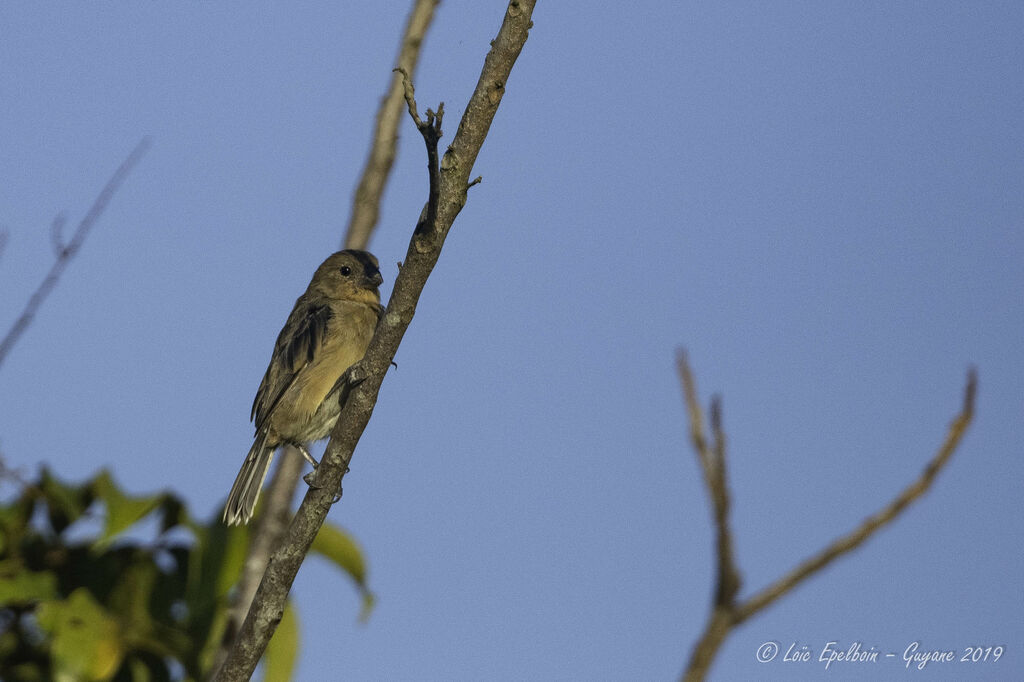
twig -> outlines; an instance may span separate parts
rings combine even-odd
[[[687,672],[685,680],[699,680],[710,666],[715,654],[730,630],[735,606],[735,598],[741,583],[739,572],[735,565],[728,519],[729,503],[725,457],[725,437],[722,425],[721,404],[717,398],[712,401],[711,416],[712,444],[708,444],[704,431],[704,418],[699,401],[695,382],[684,351],[680,350],[677,354],[677,368],[689,417],[691,438],[699,461],[711,502],[716,533],[717,564],[715,597],[705,631],[694,650],[691,667],[696,666],[701,672],[694,676]]]
[[[697,395],[695,382],[684,351],[680,349],[677,353],[677,371],[679,375],[689,418],[691,438],[695,452],[698,457],[704,477],[706,487],[711,491],[713,486],[712,456],[708,447],[704,431],[704,416]]]
[[[722,422],[721,400],[716,395],[711,402],[710,418],[713,441],[712,449],[714,492],[713,502],[717,532],[718,582],[716,593],[716,604],[727,605],[731,608],[741,585],[741,581],[737,567],[735,566],[731,532],[728,519],[730,506],[725,455],[725,438]]]
[[[718,563],[716,596],[705,630],[695,646],[683,679],[691,682],[704,679],[719,648],[731,630],[789,592],[806,579],[840,557],[858,547],[883,526],[893,521],[905,509],[928,490],[937,474],[953,455],[973,417],[977,383],[976,371],[972,368],[968,373],[961,412],[956,416],[942,445],[917,480],[908,486],[887,506],[867,519],[855,530],[839,538],[817,554],[803,562],[789,573],[745,601],[737,602],[736,598],[740,585],[739,573],[734,562],[731,537],[728,525],[729,498],[726,477],[724,434],[721,422],[721,406],[716,398],[712,403],[711,414],[712,446],[708,447],[703,431],[703,418],[697,398],[695,383],[684,353],[677,353],[677,366],[689,415],[691,438],[701,464],[713,509],[716,529]]]
[[[717,531],[718,567],[718,585],[715,602],[717,606],[731,608],[736,594],[740,587],[739,572],[734,564],[731,535],[728,522],[729,502],[725,456],[725,435],[722,427],[721,404],[719,397],[713,398],[711,405],[711,424],[713,443],[708,446],[703,427],[704,419],[697,396],[696,384],[684,353],[681,349],[677,354],[677,367],[688,411],[694,448],[700,462],[706,486],[711,497]]]
[[[285,446],[263,500],[258,518],[251,533],[241,577],[235,589],[221,643],[211,670],[218,670],[226,659],[245,618],[273,551],[277,548],[290,520],[291,504],[296,485],[302,474],[305,461],[292,446]]]
[[[921,475],[884,508],[866,519],[854,530],[836,540],[817,554],[803,562],[788,574],[745,601],[736,611],[736,623],[741,623],[765,608],[798,584],[836,559],[856,548],[882,527],[896,519],[909,505],[927,492],[939,471],[945,466],[960,443],[973,417],[977,383],[976,369],[971,368],[968,373],[961,411],[954,419],[944,440],[936,454],[923,470]]]
[[[29,482],[21,473],[20,471],[12,467],[8,467],[2,451],[0,451],[0,485],[4,484],[8,480],[18,487],[19,493],[24,490],[35,487],[33,483]]]
[[[354,199],[349,223],[343,243],[345,248],[365,249],[369,243],[370,236],[379,219],[381,198],[396,155],[398,136],[398,127],[402,118],[402,109],[405,102],[403,78],[397,73],[392,75],[390,87],[379,108],[376,117],[374,139]],[[406,73],[415,73],[424,40],[440,0],[415,0],[407,21],[397,61],[398,67]]]
[[[413,316],[420,294],[439,256],[445,238],[465,202],[469,176],[500,101],[494,94],[495,86],[504,90],[504,85],[527,38],[534,0],[512,0],[483,67],[480,79],[467,107],[457,133],[445,156],[449,163],[441,162],[438,194],[427,202],[437,201],[437,218],[428,238],[414,234],[385,312],[356,374],[366,377],[351,389],[316,473],[316,484],[307,491],[281,546],[273,555],[236,642],[216,680],[248,680],[282,616],[288,593],[301,564],[334,501],[359,439],[372,413],[384,377]]]
[[[424,140],[427,149],[429,186],[428,191],[428,201],[413,234],[422,235],[432,233],[436,227],[437,209],[437,201],[439,194],[440,172],[439,168],[438,143],[442,136],[442,124],[444,113],[444,102],[439,104],[436,114],[430,109],[426,110],[427,121],[421,120],[418,113],[414,88],[408,73],[404,69],[395,68],[403,77],[404,94],[409,114]]]
[[[425,125],[419,115],[415,97],[415,89],[409,74],[403,67],[397,67],[392,71],[397,73],[402,77],[403,93],[404,101],[406,105],[409,115],[413,120],[418,130],[422,133]]]
[[[29,299],[24,309],[0,343],[0,364],[2,364],[8,353],[31,323],[40,306],[52,291],[70,260],[77,254],[90,230],[101,215],[115,193],[148,148],[150,143],[149,138],[143,138],[117,169],[102,189],[87,213],[78,226],[70,241],[57,252],[55,261],[39,286]],[[63,220],[63,216],[57,216],[50,234],[55,234]]]
[[[63,238],[63,228],[66,222],[66,214],[62,212],[56,216],[51,224],[51,228],[50,232],[51,242],[55,257],[59,258],[62,254],[66,247]]]

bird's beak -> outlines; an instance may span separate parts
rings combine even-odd
[[[377,270],[369,279],[373,286],[378,286],[382,284],[383,280],[381,273]]]

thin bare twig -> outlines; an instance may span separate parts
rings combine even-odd
[[[977,385],[977,371],[972,368],[968,373],[961,410],[951,424],[946,437],[936,453],[916,480],[909,485],[884,508],[866,519],[854,530],[836,540],[817,554],[807,559],[789,573],[751,597],[737,608],[735,617],[737,625],[754,615],[794,588],[798,584],[836,559],[859,546],[882,527],[892,522],[913,502],[925,494],[931,486],[938,472],[945,466],[960,443],[973,417]]]
[[[728,518],[730,504],[729,500],[725,456],[725,440],[720,399],[714,398],[711,404],[711,418],[712,444],[708,444],[704,431],[704,418],[697,395],[696,383],[684,352],[677,351],[677,367],[689,416],[692,442],[704,475],[704,480],[711,499],[715,524],[718,564],[715,607],[729,611],[733,609],[735,596],[739,590],[741,582],[738,570],[734,563],[734,556]]]
[[[722,424],[722,411],[720,398],[716,396],[711,400],[710,419],[713,442],[712,448],[714,479],[714,507],[717,532],[718,584],[716,591],[716,604],[732,606],[741,585],[740,573],[734,562],[734,555],[729,520],[730,503],[725,453],[725,436]]]
[[[725,437],[722,423],[720,402],[716,399],[712,402],[711,414],[712,446],[708,446],[704,436],[703,418],[697,398],[695,383],[684,353],[677,353],[677,366],[690,419],[691,438],[701,464],[713,509],[716,529],[718,563],[716,596],[704,631],[694,648],[683,679],[691,682],[704,679],[722,643],[732,629],[761,611],[827,565],[858,547],[882,527],[896,519],[909,505],[927,492],[938,473],[948,461],[960,443],[973,417],[977,383],[976,371],[972,368],[968,373],[961,412],[955,417],[945,439],[918,479],[905,488],[894,500],[851,532],[841,537],[778,580],[746,600],[737,602],[736,598],[740,585],[739,573],[734,561],[728,518],[729,502],[725,460]]]
[[[66,246],[63,237],[63,229],[66,222],[66,214],[62,212],[56,216],[51,224],[50,234],[52,247],[56,258],[60,258]]]
[[[34,485],[24,476],[20,470],[8,466],[2,451],[0,451],[0,486],[9,481],[18,488],[19,493],[26,489],[34,487]]]
[[[394,69],[403,76],[404,94],[410,116],[416,125],[426,145],[428,164],[428,203],[422,212],[414,233],[421,235],[435,230],[437,214],[437,199],[439,191],[440,175],[438,149],[438,143],[442,136],[442,124],[444,113],[444,102],[440,103],[436,113],[430,109],[426,110],[427,121],[421,120],[418,113],[414,88],[409,75],[403,68]]]
[[[715,654],[731,628],[736,596],[741,582],[738,569],[735,564],[728,519],[729,501],[726,476],[725,443],[720,401],[716,399],[712,401],[711,412],[712,442],[709,446],[704,430],[704,418],[698,398],[696,384],[684,351],[678,350],[676,359],[678,372],[689,417],[691,438],[695,452],[701,465],[704,481],[710,497],[716,534],[717,563],[715,596],[705,630],[694,651],[690,666],[701,671],[694,675],[687,671],[685,680],[699,680],[710,666]]]
[[[358,186],[356,190],[346,236],[343,242],[344,248],[365,249],[379,218],[381,198],[396,155],[399,125],[402,118],[402,109],[405,102],[403,78],[397,73],[393,73],[387,95],[383,99],[376,115],[374,139]],[[397,61],[398,68],[406,73],[415,74],[425,36],[431,23],[439,0],[416,0],[409,14]]]
[[[697,395],[695,382],[684,351],[680,349],[677,353],[677,370],[684,393],[684,398],[689,419],[691,440],[696,454],[700,462],[706,485],[710,490],[712,486],[712,477],[711,456],[704,432],[704,416]]]
[[[424,286],[439,257],[444,240],[465,201],[469,175],[489,129],[511,70],[528,36],[535,0],[511,0],[453,141],[441,163],[435,227],[423,234],[414,234],[388,304],[364,358],[349,374],[355,378],[316,474],[316,480],[307,492],[280,547],[274,552],[236,642],[215,680],[248,680],[281,619],[290,588],[309,548],[334,503],[355,448],[372,413],[383,380],[412,318]]]
[[[70,241],[57,252],[57,256],[49,271],[37,289],[30,297],[24,309],[0,343],[0,364],[2,364],[9,352],[30,324],[41,305],[52,291],[71,259],[77,254],[89,232],[108,205],[110,200],[148,148],[150,143],[149,138],[143,138],[120,165],[102,189],[87,213],[78,226]],[[58,215],[51,230],[51,235],[55,234],[64,218]]]

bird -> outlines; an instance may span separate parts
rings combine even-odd
[[[230,491],[222,518],[228,526],[245,524],[250,521],[275,451],[282,445],[293,445],[316,468],[318,462],[308,453],[307,444],[328,437],[342,410],[338,396],[344,387],[341,378],[348,368],[362,359],[383,313],[378,286],[383,282],[377,258],[364,250],[346,249],[332,254],[317,268],[306,290],[297,300],[276,341],[269,365],[256,393],[250,417],[256,427],[254,441]]]

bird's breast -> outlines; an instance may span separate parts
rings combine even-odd
[[[312,360],[298,375],[272,418],[274,429],[285,439],[303,443],[322,439],[328,435],[341,411],[336,400],[325,401],[343,373],[362,358],[371,339],[376,325],[376,313],[366,306],[349,304],[334,311],[322,344],[315,352]]]

